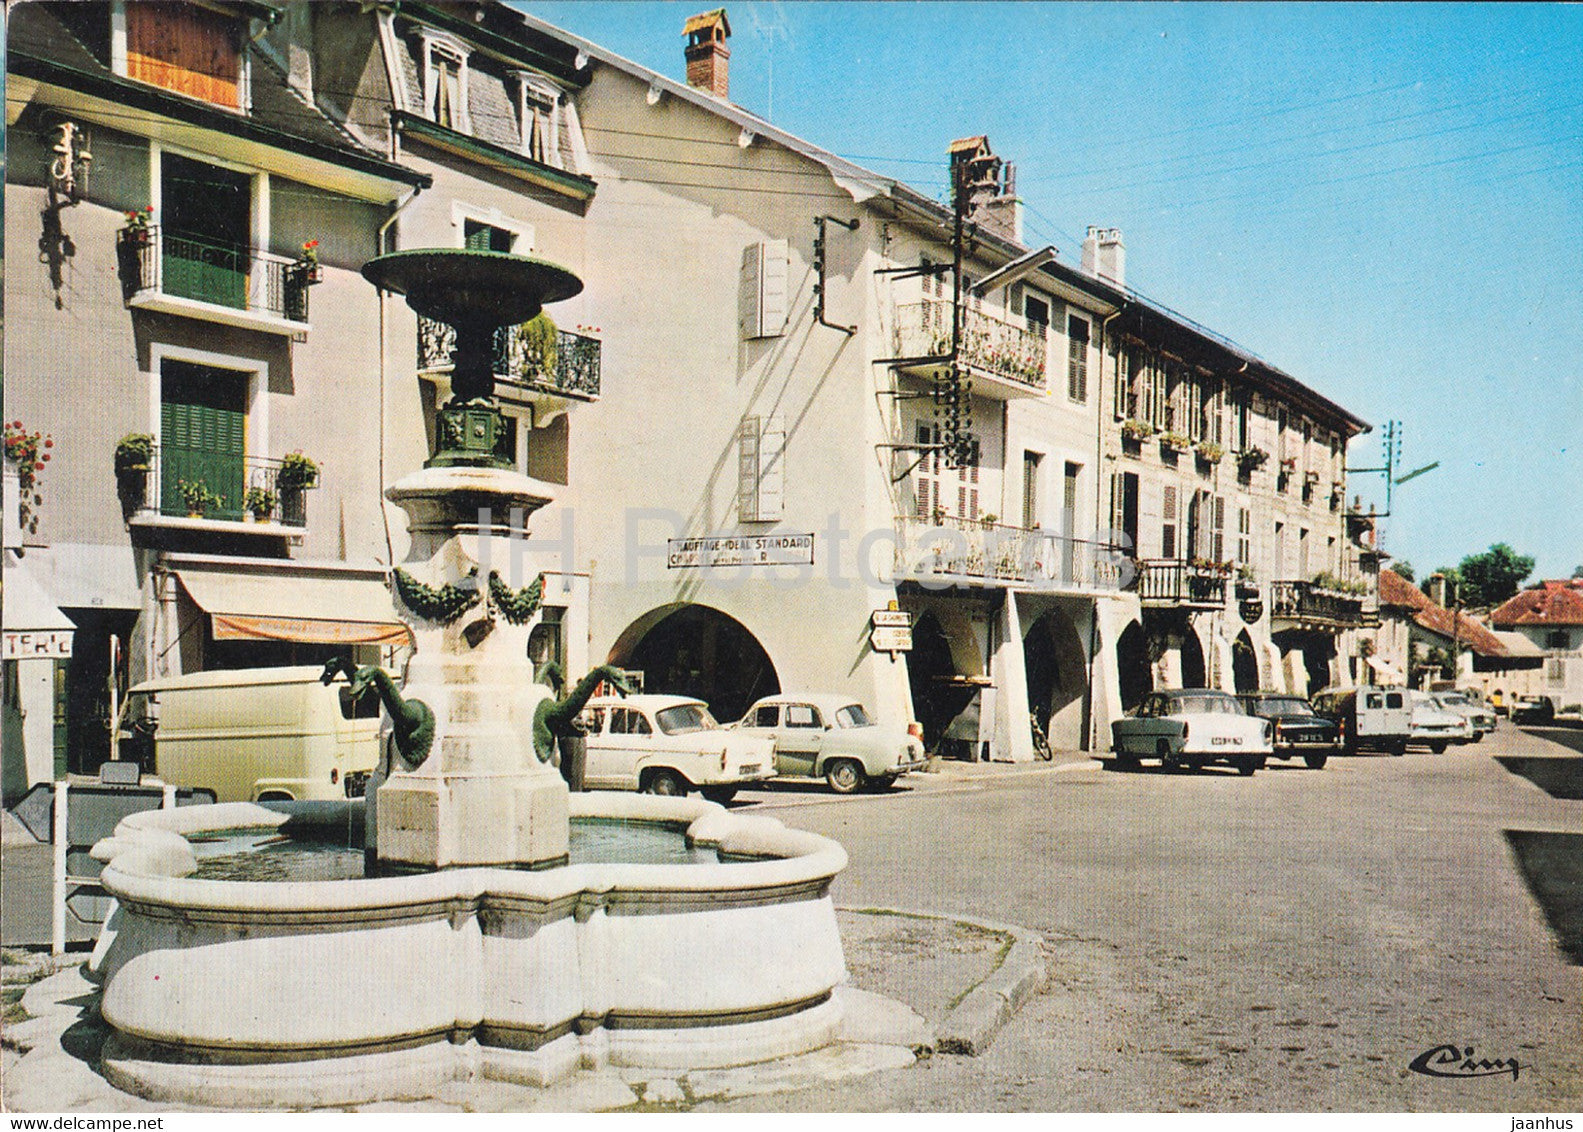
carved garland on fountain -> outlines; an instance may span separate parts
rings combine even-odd
[[[470,569],[463,583],[449,583],[441,587],[433,587],[419,581],[398,566],[392,572],[394,586],[403,605],[419,618],[444,625],[452,623],[480,601],[481,594],[476,584],[477,567]]]
[[[515,625],[523,624],[532,618],[540,608],[544,585],[543,573],[529,586],[513,591],[502,581],[498,573],[492,570],[488,578],[489,591],[492,602],[502,613],[508,622]]]

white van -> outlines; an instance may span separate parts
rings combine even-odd
[[[371,691],[354,704],[343,676],[328,686],[321,682],[322,666],[204,671],[148,681],[130,689],[126,718],[132,735],[152,735],[154,773],[165,783],[213,789],[218,801],[317,800],[362,796],[379,754],[380,702]]]

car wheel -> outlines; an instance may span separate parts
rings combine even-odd
[[[826,781],[833,791],[840,794],[851,794],[860,789],[864,781],[863,771],[855,762],[842,758],[827,765],[825,775]]]
[[[1326,765],[1327,759],[1327,755],[1323,753],[1311,753],[1304,756],[1307,768],[1316,770],[1321,769]]]
[[[1172,770],[1181,769],[1181,764],[1172,751],[1169,741],[1164,738],[1157,741],[1156,755],[1160,760],[1162,768]]]
[[[882,775],[869,779],[867,787],[871,792],[882,793],[893,788],[897,780],[897,775]]]
[[[700,788],[700,793],[707,799],[722,805],[729,803],[737,795],[738,787],[732,786],[711,786]]]
[[[643,793],[665,796],[684,796],[688,791],[688,783],[678,772],[664,768],[653,771],[648,777],[643,787]]]
[[[1259,768],[1260,760],[1253,758],[1243,758],[1236,761],[1235,765],[1239,775],[1246,776],[1252,776]]]
[[[1115,759],[1118,767],[1127,770],[1137,770],[1141,765],[1138,755],[1118,747],[1115,752]]]
[[[1405,755],[1408,744],[1408,740],[1397,740],[1390,745],[1389,750],[1391,755],[1399,757]]]
[[[1444,741],[1437,741],[1429,744],[1430,751],[1435,754],[1443,754],[1447,749],[1448,744]]]

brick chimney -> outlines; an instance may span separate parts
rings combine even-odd
[[[1082,246],[1081,269],[1086,273],[1119,286],[1125,286],[1125,250],[1120,229],[1102,228],[1090,225]]]
[[[684,25],[684,35],[688,38],[684,51],[686,63],[686,78],[689,86],[723,99],[729,96],[728,62],[730,54],[726,42],[731,33],[726,11],[722,8],[690,17]]]

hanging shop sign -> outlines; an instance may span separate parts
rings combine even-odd
[[[14,660],[41,658],[62,659],[71,657],[74,632],[70,630],[43,630],[39,631],[5,631],[3,636],[3,659]]]
[[[877,610],[872,613],[870,642],[874,651],[895,652],[911,651],[912,647],[912,616],[909,612],[893,610]]]

